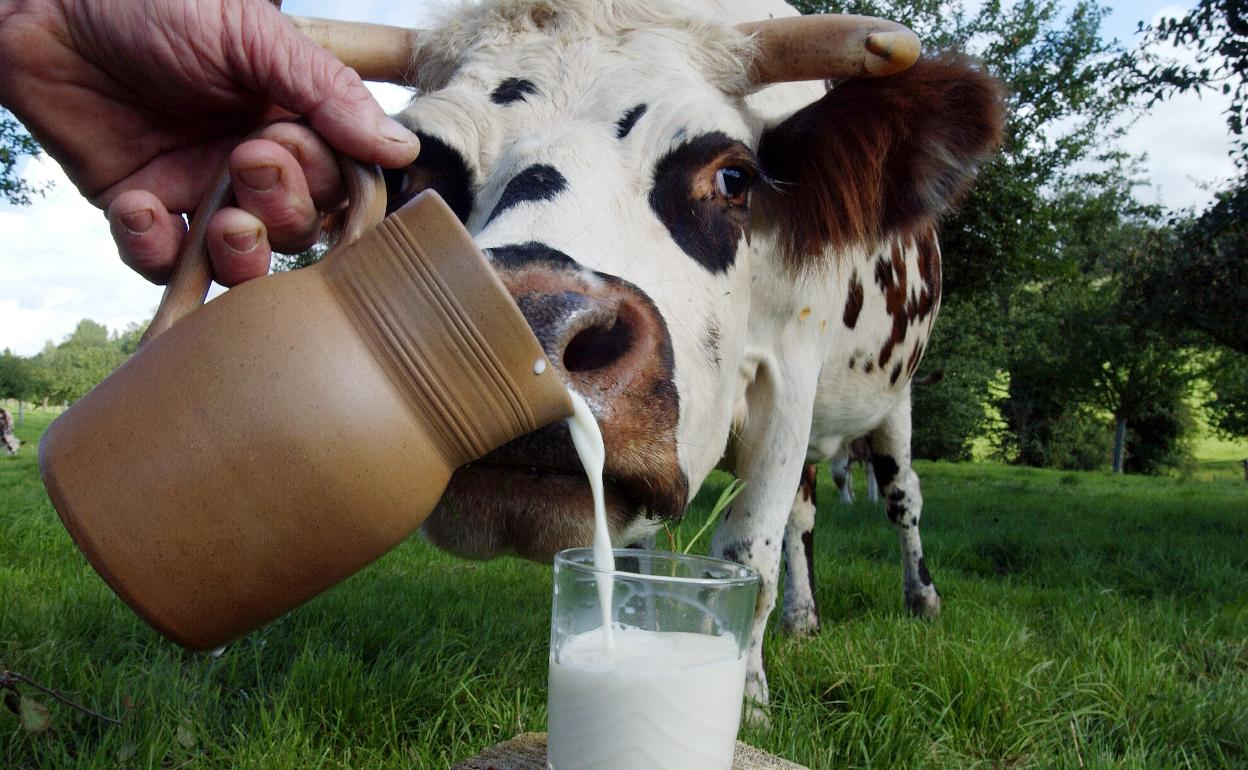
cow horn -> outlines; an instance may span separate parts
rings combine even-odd
[[[807,80],[837,80],[890,75],[905,70],[917,60],[920,50],[919,38],[909,29],[898,23],[868,16],[830,14],[791,17],[739,24],[736,28],[742,33],[756,36],[758,51],[751,74],[753,84],[758,88],[772,83]]]
[[[752,82],[757,88],[771,83],[804,80],[844,79],[890,75],[908,68],[918,57],[920,46],[917,36],[902,24],[867,16],[828,14],[775,19],[739,24],[736,29],[744,34],[756,36],[759,51],[752,66]],[[299,30],[353,69],[365,80],[407,84],[410,78],[416,31],[392,26],[295,16],[288,16]]]
[[[399,27],[368,23],[343,21],[288,15],[297,29],[355,71],[365,80],[409,85],[412,66],[412,61],[417,31]]]

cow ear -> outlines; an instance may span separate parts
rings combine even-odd
[[[758,154],[764,172],[775,183],[756,198],[777,227],[788,264],[795,266],[807,264],[832,248],[875,242],[883,237],[925,225],[948,209],[968,187],[979,167],[1000,145],[1005,115],[1004,90],[999,82],[961,56],[946,55],[921,60],[904,73],[879,79],[847,81],[833,88],[823,97],[763,133]]]

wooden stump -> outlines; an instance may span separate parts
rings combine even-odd
[[[524,733],[510,740],[490,748],[473,758],[455,765],[451,770],[546,770],[546,733]],[[804,767],[751,747],[738,741],[732,770],[809,770]]]

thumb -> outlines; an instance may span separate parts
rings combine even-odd
[[[251,13],[226,15],[226,23],[238,22],[236,29],[227,30],[226,38],[240,41],[232,50],[244,59],[241,63],[258,90],[277,105],[308,119],[315,131],[333,147],[359,160],[392,168],[412,163],[419,150],[419,142],[414,134],[386,115],[356,73],[301,33],[272,5],[255,1]]]

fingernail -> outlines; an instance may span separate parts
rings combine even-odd
[[[223,239],[230,248],[236,252],[241,253],[247,253],[253,250],[256,246],[260,237],[260,232],[254,229],[240,232],[226,233],[223,234]]]
[[[270,165],[265,165],[238,169],[237,173],[242,184],[252,191],[260,193],[267,192],[273,189],[278,185],[280,178],[280,172],[277,167]]]
[[[130,235],[142,235],[149,231],[154,225],[154,213],[149,209],[142,209],[120,215],[120,220],[123,227]]]
[[[409,130],[401,124],[391,118],[384,116],[378,120],[377,129],[383,137],[390,141],[414,147],[419,147],[419,142],[416,136]]]

